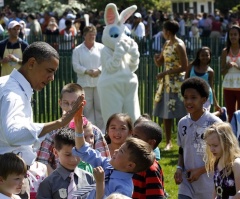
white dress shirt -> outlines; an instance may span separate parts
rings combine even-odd
[[[73,68],[76,73],[78,78],[77,83],[81,85],[83,87],[96,87],[97,85],[98,77],[93,78],[86,74],[85,73],[86,70],[93,69],[99,69],[101,72],[102,67],[101,66],[101,62],[100,58],[101,54],[101,50],[103,49],[104,45],[100,43],[96,42],[95,42],[93,47],[90,49],[86,48],[84,42],[78,46],[73,50],[72,59]]]
[[[25,161],[27,165],[31,165],[35,159],[36,155],[33,149],[33,144],[39,144],[43,140],[45,136],[38,138],[38,136],[41,132],[44,126],[44,123],[33,123],[33,114],[31,104],[31,99],[33,92],[30,84],[21,73],[20,74],[15,68],[10,75],[6,76],[0,78],[0,142],[0,154],[3,154],[7,152],[13,152],[20,155]]]

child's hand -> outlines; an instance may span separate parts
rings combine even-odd
[[[79,109],[75,114],[74,117],[75,131],[81,133],[82,133],[83,129],[82,127],[83,125],[83,117],[82,119],[83,115],[83,109],[85,104],[84,95],[81,96],[83,100],[82,99],[82,103]]]
[[[195,169],[187,170],[187,173],[190,172],[190,176],[186,179],[191,183],[198,180],[199,178],[202,174],[202,168],[197,168]]]
[[[104,172],[104,171],[102,167],[100,166],[93,169],[93,174],[96,182],[103,182],[104,180],[104,175],[105,177]]]
[[[175,182],[177,185],[181,184],[182,180],[183,182],[182,175],[182,170],[181,169],[177,169],[174,175]]]

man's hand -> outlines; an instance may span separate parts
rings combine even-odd
[[[79,110],[83,109],[84,103],[85,105],[84,95],[81,95],[81,97],[80,95],[74,104],[71,110],[67,112],[58,120],[61,126],[62,127],[68,125],[69,123],[77,112]]]

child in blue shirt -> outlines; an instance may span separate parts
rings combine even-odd
[[[153,163],[155,159],[154,153],[150,145],[143,141],[136,138],[128,138],[124,144],[120,148],[116,150],[111,159],[103,157],[98,152],[93,149],[85,142],[82,125],[82,121],[84,101],[84,97],[82,94],[82,99],[83,101],[82,106],[77,113],[74,118],[75,122],[75,134],[76,146],[73,150],[73,154],[78,156],[84,161],[91,164],[94,168],[100,166],[104,169],[105,175],[105,188],[104,197],[106,197],[112,193],[117,192],[125,195],[130,197],[132,196],[133,188],[132,178],[133,174],[148,169]],[[92,191],[89,196],[89,198],[95,198],[95,191]]]

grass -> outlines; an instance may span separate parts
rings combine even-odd
[[[159,162],[163,170],[164,176],[164,186],[166,191],[169,195],[169,198],[174,199],[176,199],[178,195],[178,186],[175,184],[174,177],[173,177],[176,170],[177,163],[178,157],[177,135],[177,134],[178,133],[174,133],[172,134],[172,138],[173,148],[169,151],[165,151],[163,150],[166,144],[164,136],[162,141],[159,146],[161,153],[161,158]]]

